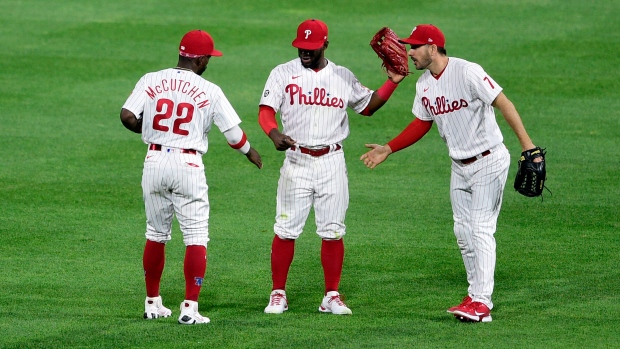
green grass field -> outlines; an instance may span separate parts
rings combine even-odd
[[[0,348],[620,348],[620,257],[619,253],[620,87],[620,1],[534,0],[343,1],[148,1],[8,0],[0,3],[0,265]],[[298,23],[312,17],[323,19],[330,27],[328,58],[351,69],[364,84],[376,90],[385,80],[379,60],[367,43],[377,30],[386,25],[405,37],[417,23],[434,23],[446,33],[448,54],[477,62],[498,82],[517,107],[535,144],[548,148],[548,186],[554,193],[541,200],[522,197],[511,189],[520,145],[501,116],[497,117],[513,159],[496,236],[498,244],[494,321],[486,324],[462,324],[444,311],[461,300],[468,285],[454,236],[448,190],[450,170],[447,150],[434,128],[421,142],[395,155],[375,170],[367,170],[358,159],[365,151],[364,143],[385,143],[409,123],[417,73],[405,80],[382,110],[369,119],[350,112],[352,134],[345,143],[352,198],[347,218],[346,255],[341,290],[354,314],[347,318],[318,313],[323,287],[318,238],[311,218],[298,244],[288,284],[290,311],[277,317],[263,314],[270,290],[269,255],[275,209],[275,191],[282,158],[256,122],[257,104],[270,69],[297,56],[291,44]],[[211,205],[209,263],[199,309],[213,321],[205,326],[178,326],[178,305],[184,297],[181,233],[175,224],[162,285],[164,303],[174,310],[173,317],[152,322],[141,319],[145,294],[141,262],[145,223],[140,183],[145,144],[120,124],[119,109],[142,74],[176,65],[178,42],[186,31],[199,28],[209,31],[224,56],[212,59],[205,77],[220,86],[244,121],[242,125],[266,165],[260,172],[228,146],[217,128],[211,133],[209,153],[205,155]]]

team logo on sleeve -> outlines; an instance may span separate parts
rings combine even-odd
[[[269,90],[265,90],[264,93],[264,97],[267,97],[269,95],[270,91]]]

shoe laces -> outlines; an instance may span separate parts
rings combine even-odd
[[[336,296],[331,296],[327,303],[331,304],[333,302],[340,306],[346,306],[343,302],[340,297],[340,295],[334,295]]]
[[[280,303],[285,297],[285,295],[281,293],[278,292],[271,295],[271,300],[270,305],[272,306],[276,305],[280,305]]]
[[[469,296],[465,296],[462,301],[461,306],[469,305],[469,304],[473,303],[473,301],[471,297]]]
[[[464,306],[464,308],[468,311],[477,311],[479,308],[480,307],[484,305],[484,303],[480,302],[473,302],[472,300],[472,302]]]

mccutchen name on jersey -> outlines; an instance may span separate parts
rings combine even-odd
[[[160,84],[156,85],[153,87],[149,86],[145,91],[150,98],[153,99],[159,94],[171,91],[172,92],[180,92],[192,98],[197,105],[198,108],[202,108],[210,104],[209,100],[205,99],[206,95],[204,92],[199,90],[198,87],[192,85],[190,82],[178,79],[162,79]]]

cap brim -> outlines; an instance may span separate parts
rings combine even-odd
[[[181,56],[189,58],[196,58],[206,56],[221,56],[223,55],[222,52],[214,49],[213,50],[210,54],[190,54],[180,51],[179,54]]]
[[[292,46],[298,48],[298,49],[309,50],[315,50],[319,49],[324,46],[325,41],[316,43],[317,42],[308,42],[303,40],[299,40],[295,39],[292,43]]]
[[[426,45],[427,43],[428,42],[423,42],[419,40],[408,38],[404,39],[400,39],[398,40],[400,43],[412,45]]]

